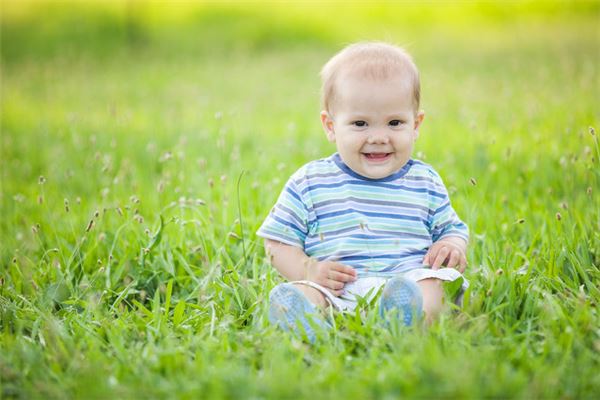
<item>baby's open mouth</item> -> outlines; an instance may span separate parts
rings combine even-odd
[[[373,161],[382,161],[387,159],[392,153],[379,152],[376,152],[372,153],[362,153],[368,160]]]

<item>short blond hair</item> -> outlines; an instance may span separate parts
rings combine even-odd
[[[335,97],[337,80],[345,73],[356,73],[365,77],[377,79],[386,79],[396,74],[406,77],[412,86],[413,100],[416,113],[420,104],[420,80],[418,70],[409,53],[398,46],[382,42],[359,42],[347,46],[331,58],[324,66],[321,71],[322,86],[321,91],[321,105],[323,110],[330,111],[331,103]]]

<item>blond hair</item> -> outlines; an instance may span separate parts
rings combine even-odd
[[[420,102],[420,83],[419,72],[410,55],[403,49],[394,45],[382,42],[359,42],[347,46],[331,58],[324,66],[321,71],[322,86],[321,91],[321,104],[323,110],[329,111],[336,94],[336,85],[341,76],[347,73],[355,73],[361,76],[374,79],[386,79],[396,74],[407,78],[412,87],[413,101],[416,113],[418,111]]]

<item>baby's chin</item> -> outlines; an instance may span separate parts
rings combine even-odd
[[[354,171],[361,175],[371,179],[381,179],[386,178],[395,174],[399,172],[406,164],[406,162],[402,163],[402,165],[390,161],[381,164],[377,164],[367,163],[363,162],[359,169],[362,171]]]
[[[387,177],[397,172],[400,168],[397,169],[390,165],[371,165],[363,163],[360,167],[356,168],[351,168],[360,175],[372,179],[382,179]]]

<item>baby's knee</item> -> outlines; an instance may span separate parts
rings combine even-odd
[[[304,284],[298,283],[291,283],[306,296],[309,301],[320,308],[325,308],[328,304],[325,295],[318,290],[310,286]]]
[[[443,307],[443,282],[439,279],[433,278],[429,278],[417,282],[421,288],[423,300],[423,310],[426,320],[430,323],[438,317]]]

